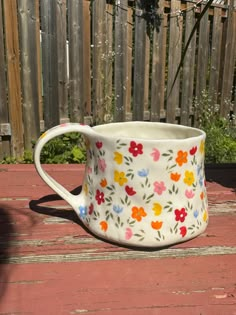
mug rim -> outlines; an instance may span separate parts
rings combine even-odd
[[[92,127],[93,131],[99,136],[104,138],[115,139],[120,138],[130,140],[148,141],[146,142],[153,141],[164,142],[168,141],[180,142],[192,140],[202,139],[206,137],[206,133],[202,130],[198,128],[177,124],[161,122],[137,121],[128,121],[124,122],[116,122],[98,125]],[[142,137],[136,136],[122,135],[122,128],[124,125],[131,126],[135,125],[137,128],[136,134],[137,132],[138,134],[139,128],[143,127],[150,126],[154,127],[159,126],[168,130],[172,129],[172,133],[174,130],[179,131],[183,131],[183,134],[189,132],[189,135],[184,137],[177,137],[169,138],[171,137],[161,138],[152,138]],[[117,133],[108,133],[109,129],[120,131]],[[192,135],[190,134],[192,131]]]

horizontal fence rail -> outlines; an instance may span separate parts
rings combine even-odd
[[[197,20],[208,1],[156,0],[151,1],[111,0],[0,0],[0,160],[6,156],[21,157],[24,151],[32,149],[32,141],[36,140],[42,131],[60,123],[71,122],[81,122],[92,125],[114,121],[140,120],[159,121],[189,125],[195,124],[193,103],[195,98],[200,99],[202,91],[207,90],[213,102],[219,105],[222,116],[236,113],[235,93],[236,77],[236,0],[214,1],[202,18],[190,41],[189,37]],[[188,42],[188,47],[182,61],[183,53]]]

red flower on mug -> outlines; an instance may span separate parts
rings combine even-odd
[[[131,141],[130,143],[129,152],[135,157],[136,157],[140,154],[143,154],[143,145],[140,143],[136,143],[135,141]]]
[[[100,204],[105,202],[104,197],[104,193],[97,189],[96,191],[96,195],[95,199],[97,200],[98,205],[100,205]]]
[[[131,196],[135,195],[136,193],[136,191],[132,188],[134,187],[125,186],[125,190],[128,195]]]
[[[176,209],[175,212],[175,220],[177,221],[184,222],[185,220],[186,215],[187,217],[187,213],[185,209],[185,208],[180,209],[182,210]]]
[[[88,211],[89,215],[93,215],[92,214],[94,210],[94,206],[92,202],[89,207],[89,213]]]
[[[183,227],[180,227],[180,233],[182,236],[183,238],[185,236],[187,232],[187,228],[185,226],[181,226]]]
[[[101,149],[103,145],[103,143],[99,141],[96,142],[96,147],[99,149]]]
[[[194,155],[195,154],[197,150],[197,146],[193,147],[189,152],[190,152],[190,155]]]

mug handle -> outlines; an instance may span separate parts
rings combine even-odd
[[[41,152],[45,144],[50,140],[58,136],[65,134],[65,133],[76,132],[80,133],[86,136],[89,136],[95,134],[94,130],[90,126],[86,125],[82,125],[77,123],[68,123],[56,126],[48,130],[40,136],[36,144],[34,151],[34,163],[37,171],[40,176],[46,183],[50,187],[61,197],[69,203],[73,208],[78,201],[78,196],[75,196],[72,194],[54,179],[46,172],[44,170],[40,161]]]

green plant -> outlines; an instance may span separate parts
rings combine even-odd
[[[194,104],[195,112],[197,119],[197,126],[201,129],[205,131],[207,136],[206,141],[206,163],[236,163],[236,138],[235,117],[232,115],[227,118],[220,116],[220,106],[214,102],[215,96],[211,96],[208,91],[204,90],[201,94],[200,99],[195,99]]]
[[[75,163],[84,163],[86,159],[86,150],[85,145],[82,138],[80,134],[76,133],[69,133],[62,136],[57,137],[48,142],[43,149],[41,155],[41,163],[52,164]]]
[[[55,164],[76,163],[84,163],[86,160],[86,150],[84,141],[80,134],[76,133],[69,133],[62,136],[57,137],[48,142],[44,147],[41,154],[41,163],[50,164]],[[5,157],[0,163],[1,164],[33,164],[33,154],[30,150],[26,150],[22,158]],[[33,142],[33,147],[35,144]]]

